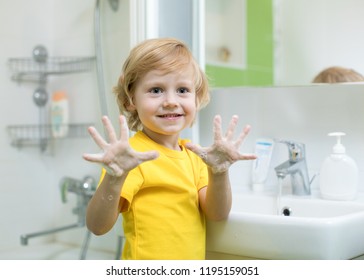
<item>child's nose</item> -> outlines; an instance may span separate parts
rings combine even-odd
[[[178,102],[177,103],[176,93],[171,91],[168,92],[167,91],[165,95],[164,106],[168,107],[169,106],[176,106]]]

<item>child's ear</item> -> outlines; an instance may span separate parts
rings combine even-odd
[[[132,100],[129,100],[129,104],[128,104],[126,109],[130,112],[132,112],[136,110],[136,106],[134,104]]]

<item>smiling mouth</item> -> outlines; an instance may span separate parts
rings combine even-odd
[[[159,118],[176,118],[184,116],[183,114],[165,114],[161,115],[158,115]]]

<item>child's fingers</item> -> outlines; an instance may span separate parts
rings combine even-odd
[[[125,116],[121,115],[119,118],[120,128],[120,140],[123,141],[128,141],[129,137],[129,130]]]
[[[96,144],[102,149],[107,145],[107,143],[99,133],[94,127],[90,127],[89,126],[88,131],[90,135],[93,139]]]
[[[136,154],[138,155],[138,159],[142,162],[153,160],[159,157],[159,153],[156,151],[150,151],[146,152],[137,152]]]
[[[233,138],[235,129],[238,121],[238,116],[236,115],[234,115],[231,120],[229,124],[228,129],[226,133],[226,137],[229,141],[230,140]]]
[[[216,115],[214,118],[213,125],[213,132],[215,141],[219,141],[222,140],[222,132],[221,121],[221,117],[220,115]]]
[[[185,147],[197,155],[202,159],[205,161],[207,158],[207,152],[206,148],[202,148],[201,146],[193,144],[189,142],[185,144]]]
[[[190,142],[187,143],[186,142],[184,146],[189,150],[190,150],[195,153],[198,154],[199,150],[199,146],[194,144]]]
[[[250,125],[246,125],[243,130],[242,132],[237,139],[236,144],[238,148],[244,141],[246,137],[249,133],[251,129],[251,126]]]
[[[92,162],[96,162],[98,163],[102,162],[103,156],[103,154],[102,153],[96,154],[91,154],[85,153],[84,155],[83,153],[83,158],[88,161]]]
[[[102,119],[103,124],[107,132],[110,143],[113,143],[117,141],[117,139],[115,131],[110,120],[107,116],[103,116]]]
[[[239,160],[253,160],[257,158],[258,157],[254,154],[241,154],[239,158]]]

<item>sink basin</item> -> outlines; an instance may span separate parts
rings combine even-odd
[[[259,259],[331,259],[335,260],[342,259],[351,259],[364,254],[364,203],[352,201],[330,201],[317,198],[288,196],[284,196],[279,200],[273,195],[261,195],[249,193],[233,194],[233,207],[228,220],[220,222],[207,221],[207,251],[217,252]],[[278,204],[280,213],[285,209],[286,216],[276,213]]]

